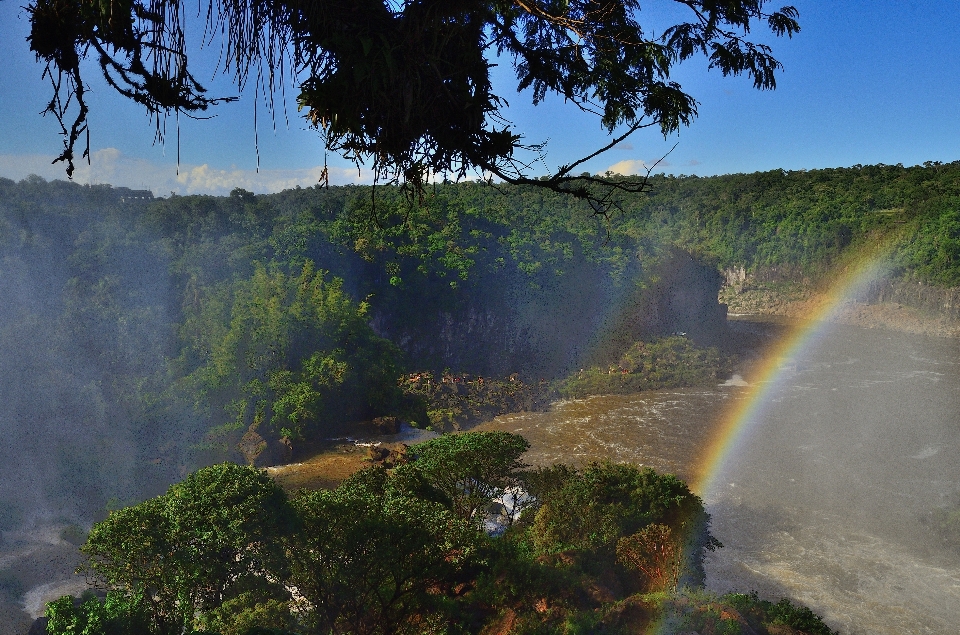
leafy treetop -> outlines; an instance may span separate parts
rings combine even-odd
[[[204,36],[222,33],[221,65],[241,89],[252,74],[269,95],[289,77],[299,86],[298,104],[306,119],[321,132],[326,147],[358,162],[371,161],[378,180],[422,186],[432,174],[453,174],[460,179],[475,169],[512,183],[531,183],[602,203],[611,184],[577,170],[582,164],[642,127],[657,127],[666,134],[690,123],[697,113],[697,101],[670,77],[674,65],[701,53],[725,75],[748,74],[758,89],[773,89],[779,64],[768,45],[748,40],[752,27],[764,23],[776,37],[799,32],[798,13],[792,5],[768,12],[765,0],[675,0],[685,18],[660,32],[640,23],[640,0],[208,0]],[[124,96],[146,106],[162,138],[161,114],[199,112],[234,97],[211,97],[197,79],[187,35],[187,5],[179,0],[33,0],[28,6],[32,28],[28,44],[46,68],[54,93],[47,109],[61,123],[68,176],[73,173],[75,144],[87,133],[85,156],[89,155],[86,100],[80,61],[94,55],[108,84]],[[520,151],[544,149],[529,145],[501,113],[506,101],[494,92],[490,75],[494,54],[511,59],[519,90],[531,88],[535,105],[552,93],[599,117],[602,127],[615,136],[608,145],[560,168],[548,178],[532,178]],[[612,190],[640,191],[645,183],[627,179],[614,182]]]
[[[203,612],[214,608],[239,593],[264,584],[269,576],[279,577],[284,572],[285,558],[283,539],[296,528],[296,517],[283,490],[263,472],[229,463],[223,463],[201,469],[170,488],[165,495],[113,512],[103,521],[95,525],[81,551],[89,558],[86,573],[108,588],[121,591],[127,596],[143,598],[148,605],[152,632],[162,635],[181,633]]]
[[[490,501],[502,497],[508,488],[518,485],[519,472],[526,467],[520,457],[530,448],[529,443],[522,436],[502,431],[446,434],[414,446],[409,450],[415,461],[402,467],[399,472],[406,482],[422,483],[421,493],[430,491],[440,500],[446,504],[456,517],[483,526],[483,512]]]

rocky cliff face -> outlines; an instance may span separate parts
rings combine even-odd
[[[684,251],[674,250],[669,258],[661,265],[656,281],[641,297],[636,313],[638,321],[637,339],[669,335],[675,332],[683,332],[700,345],[715,345],[726,332],[727,305],[718,302],[718,295],[723,279],[716,267],[701,261]]]
[[[899,331],[941,336],[960,336],[960,288],[943,288],[904,278],[876,280],[853,297],[848,298],[838,306],[834,316],[835,321],[870,328],[885,328]],[[827,299],[817,285],[797,272],[772,271],[746,272],[741,267],[723,271],[724,284],[720,293],[721,301],[729,304],[731,314],[772,315],[803,320],[816,313]]]
[[[416,365],[438,371],[448,368],[477,375],[508,375],[515,372],[534,378],[558,377],[584,366],[618,358],[633,342],[683,332],[699,344],[716,345],[726,329],[726,307],[717,301],[723,278],[716,268],[681,250],[672,250],[653,267],[637,267],[631,279],[617,281],[599,267],[583,266],[537,284],[528,277],[505,275],[493,280],[478,281],[463,289],[456,304],[431,309],[429,299],[423,298],[424,310],[415,321],[400,322],[387,312],[374,317],[378,332],[398,343]]]
[[[718,302],[718,294],[723,282],[723,277],[716,267],[701,261],[685,251],[674,249],[659,264],[650,275],[651,282],[643,288],[635,290],[616,316],[599,335],[597,352],[589,362],[603,364],[615,360],[636,340],[650,340],[675,334],[684,334],[702,347],[718,345],[727,332],[727,306]]]
[[[950,320],[960,320],[960,288],[946,288],[934,286],[911,280],[896,279],[878,281],[866,289],[859,300],[870,304],[883,303],[893,303],[902,304]]]

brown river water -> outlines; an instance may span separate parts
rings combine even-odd
[[[833,325],[799,357],[780,360],[781,373],[756,426],[725,462],[712,491],[701,493],[713,518],[713,532],[726,546],[707,559],[708,587],[719,592],[756,590],[767,599],[786,597],[809,605],[842,634],[960,634],[960,554],[944,548],[925,520],[936,507],[960,502],[960,339],[936,338]],[[525,459],[536,466],[559,462],[578,464],[601,459],[642,464],[694,481],[700,454],[724,413],[750,394],[740,380],[712,387],[596,397],[556,403],[549,412],[506,415],[478,427],[522,433],[533,445]],[[21,635],[46,601],[86,586],[72,571],[80,555],[59,537],[59,527],[37,527],[21,537],[6,535],[0,550],[0,569],[20,571],[23,596],[0,603],[0,635]],[[739,329],[767,330],[764,324],[741,321],[734,324]]]
[[[713,518],[713,532],[726,545],[707,561],[708,587],[719,592],[755,590],[768,599],[787,597],[810,606],[843,634],[960,633],[960,554],[945,548],[925,521],[933,508],[960,502],[960,341],[838,325],[828,327],[819,339],[794,359],[782,359],[780,375],[755,427],[729,456],[711,491],[701,493]],[[724,412],[746,397],[748,389],[733,382],[706,389],[669,390],[559,402],[549,412],[506,415],[479,427],[522,433],[533,445],[526,458],[532,465],[605,459],[645,465],[692,480],[697,474],[697,459]]]

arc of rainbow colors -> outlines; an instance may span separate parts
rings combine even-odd
[[[845,301],[853,297],[871,283],[882,277],[885,271],[888,258],[895,236],[878,242],[877,246],[847,268],[834,282],[806,319],[790,329],[782,339],[768,351],[765,358],[751,374],[751,381],[744,397],[734,401],[721,418],[705,449],[696,464],[700,466],[699,475],[691,488],[702,498],[712,491],[723,467],[744,443],[752,430],[761,422],[768,399],[782,381],[784,374],[781,362],[813,347],[841,311]]]

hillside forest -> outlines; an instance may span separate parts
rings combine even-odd
[[[224,494],[213,485],[229,478],[252,492],[250,515],[273,512],[259,527],[291,541],[318,539],[308,526],[388,523],[400,540],[455,541],[458,556],[422,551],[445,575],[410,581],[419,590],[382,609],[409,611],[383,619],[398,626],[458,614],[473,633],[506,614],[480,593],[516,576],[587,575],[571,587],[552,579],[509,581],[508,588],[588,588],[589,561],[619,563],[616,599],[678,587],[631,560],[629,540],[675,544],[655,531],[682,533],[683,572],[694,580],[703,550],[714,547],[700,501],[676,479],[621,466],[556,467],[550,478],[520,468],[523,440],[510,439],[516,461],[489,478],[494,492],[522,482],[535,501],[500,542],[489,542],[460,508],[428,468],[452,449],[425,445],[407,466],[360,473],[336,490],[287,496],[252,470],[225,463],[289,462],[330,437],[352,434],[362,422],[393,420],[441,431],[507,410],[539,407],[556,397],[712,382],[735,363],[725,343],[725,309],[716,296],[732,272],[756,285],[817,284],[882,241],[890,243],[890,280],[944,291],[960,283],[960,163],[883,166],[709,177],[652,176],[647,194],[624,196],[606,216],[545,189],[469,182],[435,184],[422,199],[388,187],[317,187],[261,196],[237,189],[229,197],[156,197],[123,188],[0,178],[0,326],[5,381],[0,387],[0,457],[9,475],[0,485],[0,530],[16,527],[38,514],[55,514],[95,529],[84,547],[96,574],[106,576],[115,591],[148,588],[123,578],[112,554],[124,522],[157,528],[144,550],[191,530],[193,503]],[[309,573],[310,566],[243,550],[260,543],[238,529],[236,563],[248,557],[269,574],[252,581],[225,570],[214,588],[185,569],[149,582],[171,592],[168,608],[140,606],[161,596],[113,595],[93,600],[87,612],[134,603],[154,633],[179,632],[198,614],[218,633],[242,632],[225,614],[274,610],[290,600],[256,584]],[[577,612],[591,601],[567,598],[561,612],[536,611],[528,632],[592,632],[605,613]],[[612,500],[609,487],[634,502],[623,508],[596,507],[610,531],[587,535],[548,511]],[[739,595],[725,601],[758,624],[800,610]],[[355,606],[332,615],[313,615],[309,632],[382,632],[338,623],[361,610]],[[336,595],[325,580],[300,579],[296,586]],[[348,535],[337,533],[326,546],[349,551]],[[502,571],[505,562],[522,562],[533,568]],[[270,628],[294,628],[279,613]],[[320,557],[317,544],[295,549]],[[200,563],[199,551],[176,561]]]

